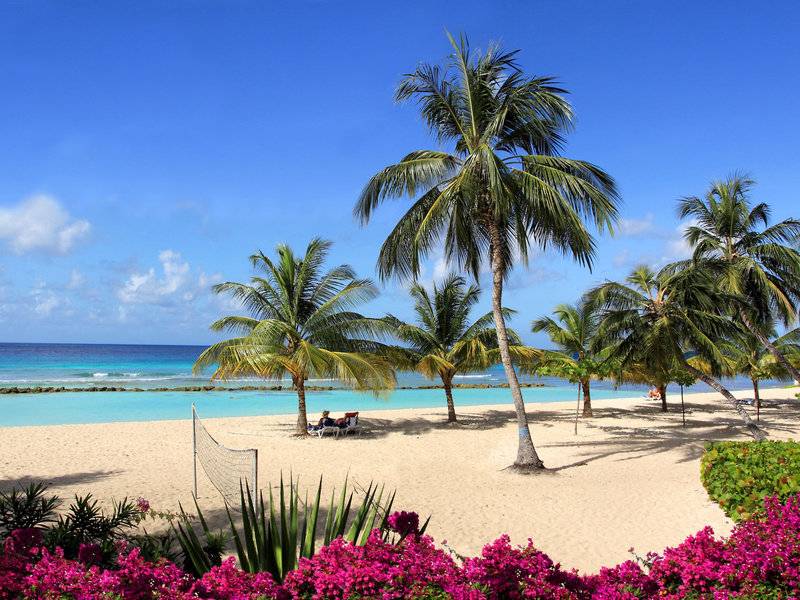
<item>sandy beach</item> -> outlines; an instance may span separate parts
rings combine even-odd
[[[661,414],[657,403],[643,399],[596,400],[594,419],[580,421],[577,436],[573,434],[574,403],[528,404],[534,440],[550,472],[532,477],[504,469],[513,461],[516,447],[513,409],[505,405],[463,408],[459,427],[444,424],[445,409],[362,410],[366,433],[344,439],[290,438],[294,417],[290,415],[206,420],[207,428],[222,444],[259,449],[259,482],[276,481],[281,470],[299,475],[301,488],[313,486],[321,473],[329,485],[339,485],[349,471],[351,480],[362,486],[373,480],[398,490],[396,507],[432,515],[429,533],[461,554],[470,555],[505,531],[519,544],[529,539],[564,565],[588,572],[629,558],[629,547],[641,553],[677,543],[707,524],[723,535],[732,525],[708,498],[699,480],[699,462],[705,440],[746,439],[736,417],[715,393],[686,394],[687,427],[681,425],[679,397],[671,396],[671,413]],[[0,437],[0,487],[44,479],[62,496],[90,492],[102,499],[145,496],[154,508],[176,510],[179,501],[191,504],[192,462],[190,421],[173,421],[5,428]],[[797,437],[800,432],[800,403],[793,398],[798,388],[764,390],[761,422],[773,440]],[[222,500],[201,471],[199,492],[201,505],[211,516],[221,516]],[[738,392],[738,397],[751,398],[751,392]]]

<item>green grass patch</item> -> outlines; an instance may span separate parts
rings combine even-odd
[[[701,461],[701,479],[711,499],[718,503],[727,515],[736,522],[748,519],[762,508],[764,497],[776,495],[782,500],[800,492],[800,443],[793,441],[763,441],[759,442],[718,442],[708,443]]]

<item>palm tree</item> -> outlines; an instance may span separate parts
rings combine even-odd
[[[560,303],[553,311],[554,318],[546,316],[532,321],[532,332],[546,332],[559,351],[545,353],[544,362],[562,363],[582,372],[579,382],[583,393],[583,417],[592,417],[590,383],[591,377],[599,377],[605,374],[602,357],[595,355],[591,348],[599,327],[599,320],[596,308],[590,303],[581,301],[573,305]]]
[[[379,204],[391,197],[409,197],[415,200],[381,247],[378,262],[380,277],[417,277],[421,262],[432,250],[443,246],[446,259],[457,268],[468,270],[477,280],[481,267],[488,261],[492,275],[492,307],[500,354],[514,402],[518,428],[518,451],[514,466],[520,469],[538,469],[543,467],[532,440],[519,383],[513,365],[502,302],[503,284],[517,259],[526,264],[530,246],[555,249],[590,267],[596,246],[583,220],[590,220],[600,229],[610,227],[617,215],[615,183],[610,176],[591,163],[557,156],[574,116],[563,91],[551,77],[525,76],[517,65],[514,52],[504,52],[492,45],[485,53],[474,53],[463,36],[458,43],[450,36],[453,51],[446,66],[423,64],[402,79],[396,93],[396,101],[417,101],[423,118],[441,146],[450,150],[416,150],[372,176],[362,192],[353,212],[366,224]]]
[[[720,296],[707,272],[697,268],[675,272],[661,271],[658,275],[644,265],[634,270],[625,283],[607,282],[589,292],[589,298],[602,312],[600,331],[597,337],[597,345],[610,346],[610,355],[625,365],[671,365],[675,368],[681,368],[719,392],[743,420],[750,434],[758,441],[766,436],[751,419],[741,403],[713,375],[724,373],[725,359],[717,343],[731,333],[734,326],[729,319],[717,312]],[[691,353],[709,366],[709,372],[702,371],[686,360]]]
[[[413,284],[409,291],[414,301],[414,309],[417,315],[417,324],[408,324],[391,315],[385,317],[398,338],[409,345],[402,352],[404,359],[402,363],[430,378],[438,376],[442,382],[447,400],[448,422],[457,423],[452,391],[454,377],[460,373],[485,369],[500,361],[492,313],[485,314],[471,323],[469,317],[472,309],[479,299],[480,289],[473,284],[468,287],[464,278],[451,273],[439,283],[434,282],[432,294],[419,284]],[[523,345],[513,330],[508,330],[512,355],[527,362],[534,362],[540,353]],[[504,308],[504,315],[510,318],[512,311]]]
[[[767,379],[790,379],[790,375],[760,341],[759,337],[744,329],[733,336],[722,346],[722,350],[729,363],[729,370],[731,375],[743,375],[748,377],[752,383],[756,408],[757,418],[760,418],[761,402],[759,384],[760,380]],[[800,363],[800,329],[796,329],[771,340],[771,344],[794,365]],[[769,338],[775,335],[775,327],[771,326],[762,330],[763,335]]]
[[[692,218],[695,222],[686,229],[685,238],[694,249],[693,260],[721,270],[718,280],[723,291],[741,297],[744,301],[736,304],[735,311],[744,325],[765,347],[796,381],[800,381],[800,371],[789,362],[763,332],[763,325],[777,317],[787,326],[796,320],[798,303],[800,299],[800,252],[796,249],[800,239],[800,220],[788,219],[770,226],[770,208],[765,202],[752,206],[748,196],[755,181],[746,177],[735,175],[726,180],[713,183],[703,198],[687,197],[681,200],[679,206],[680,218]]]
[[[228,294],[240,302],[250,316],[227,316],[210,325],[213,331],[230,331],[241,335],[213,345],[203,352],[193,366],[196,373],[211,365],[217,365],[213,377],[251,376],[279,379],[289,375],[298,398],[297,435],[307,435],[305,382],[309,377],[335,378],[356,389],[377,391],[394,387],[394,372],[383,354],[384,346],[373,340],[387,332],[384,320],[366,317],[354,311],[355,307],[375,297],[379,291],[369,279],[358,279],[350,265],[341,265],[324,272],[323,267],[331,243],[317,238],[309,243],[304,256],[298,258],[288,245],[277,245],[275,262],[260,251],[249,258],[258,273],[249,283],[225,282],[213,287],[214,292]]]

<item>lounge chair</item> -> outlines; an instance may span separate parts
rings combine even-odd
[[[351,432],[356,432],[361,433],[362,429],[359,423],[359,412],[351,412],[345,413],[344,418],[345,424],[339,431],[345,435]]]
[[[316,434],[320,439],[325,435],[335,435],[337,438],[341,431],[341,427],[334,425],[326,425],[321,427],[310,425],[308,425],[308,430],[309,434]]]

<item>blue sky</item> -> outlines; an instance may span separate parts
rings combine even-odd
[[[528,73],[556,75],[570,91],[578,122],[564,154],[598,163],[617,178],[624,201],[619,235],[601,238],[593,273],[553,255],[541,255],[511,278],[505,301],[520,312],[515,327],[525,335],[530,320],[603,279],[622,277],[636,262],[660,263],[683,254],[674,199],[703,192],[709,181],[743,169],[757,178],[756,198],[771,203],[775,219],[798,215],[800,98],[800,4],[793,2],[401,2],[38,2],[0,4],[0,307],[0,341],[160,343],[204,343],[214,339],[206,326],[232,307],[208,291],[214,281],[249,277],[247,255],[259,248],[269,251],[282,240],[302,248],[316,234],[334,240],[332,261],[352,263],[361,275],[373,276],[377,249],[407,202],[387,205],[366,229],[350,217],[354,200],[370,175],[413,149],[435,147],[412,106],[395,106],[391,96],[400,76],[421,61],[438,61],[449,52],[444,30],[467,33],[475,47],[497,39],[508,49],[521,49],[520,62]],[[403,286],[391,282],[365,312],[411,316]],[[427,281],[444,268],[434,255],[423,274]]]

